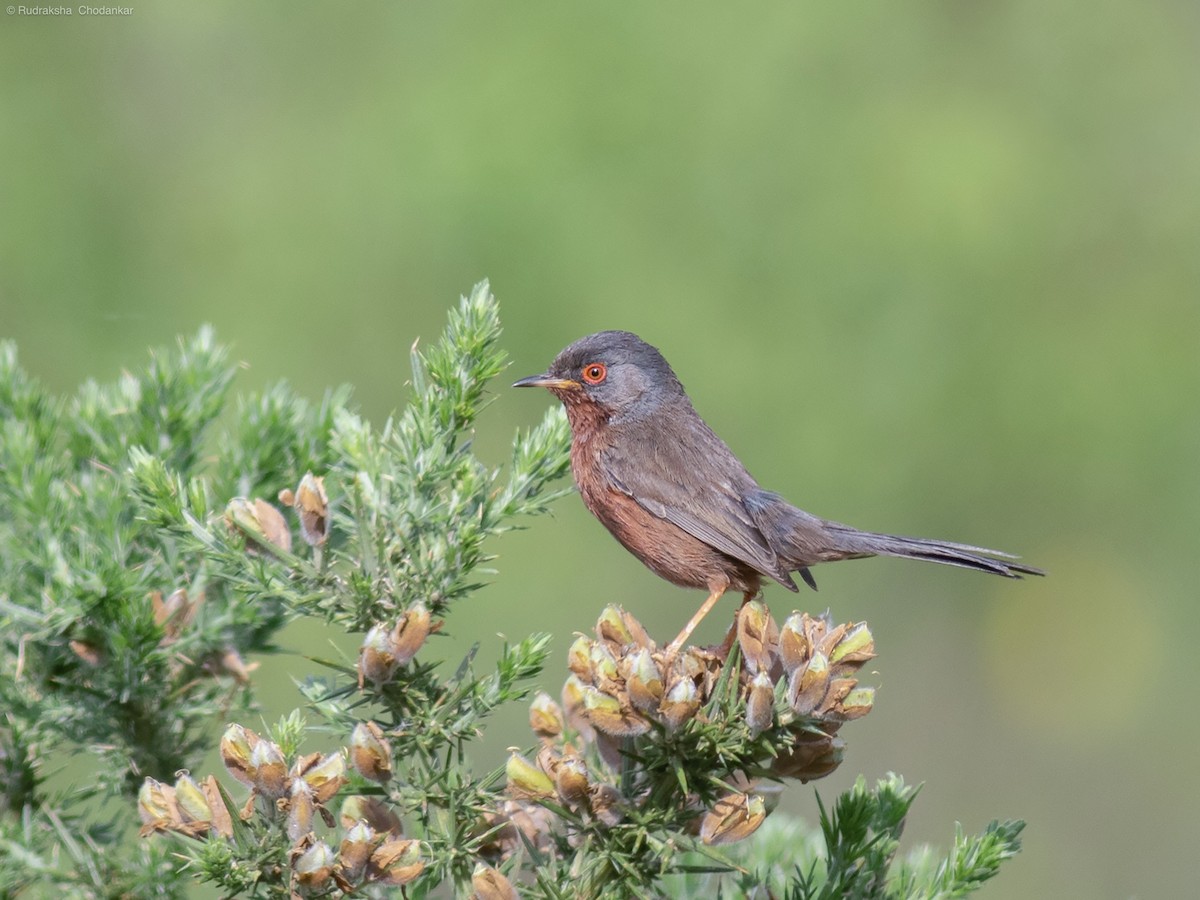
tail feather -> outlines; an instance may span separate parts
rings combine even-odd
[[[845,552],[848,556],[881,555],[922,560],[972,569],[1011,578],[1020,578],[1024,575],[1043,576],[1044,571],[1018,562],[1013,554],[977,546],[938,540],[914,538],[862,531],[833,523],[826,523],[826,530],[834,539],[834,552]]]
[[[745,498],[745,505],[755,524],[788,571],[797,571],[814,590],[816,585],[807,567],[816,563],[881,555],[922,560],[972,569],[1010,578],[1020,578],[1024,575],[1045,575],[1042,570],[1017,562],[1014,554],[966,544],[861,531],[843,524],[822,519],[793,506],[771,491],[756,491]]]

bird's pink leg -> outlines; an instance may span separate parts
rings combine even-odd
[[[666,650],[667,658],[673,658],[679,651],[695,629],[715,605],[724,593],[728,586],[727,584],[712,587],[710,595],[685,626],[679,634],[668,646]]]

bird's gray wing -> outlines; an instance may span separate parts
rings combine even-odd
[[[612,486],[634,499],[644,510],[671,523],[710,546],[795,590],[794,582],[754,522],[742,499],[748,492],[760,490],[754,480],[723,442],[701,422],[701,429],[690,429],[687,441],[665,440],[657,428],[636,429],[606,447],[601,454],[601,469]]]

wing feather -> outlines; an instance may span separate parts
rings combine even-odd
[[[758,486],[719,438],[709,432],[693,444],[667,443],[648,443],[643,440],[616,441],[601,452],[601,466],[605,476],[614,487],[631,497],[646,511],[671,523],[717,550],[794,589],[794,582],[754,522],[742,499],[747,490],[759,490]],[[716,474],[703,480],[680,475],[702,471]],[[625,447],[637,448],[637,460],[630,457]]]

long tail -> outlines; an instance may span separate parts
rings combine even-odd
[[[815,588],[815,583],[807,567],[816,563],[881,555],[922,560],[972,569],[1010,578],[1020,578],[1024,575],[1044,575],[1043,570],[1014,561],[1016,557],[1009,553],[965,544],[860,531],[847,525],[822,519],[793,506],[771,492],[759,491],[746,498],[746,507],[758,528],[788,571],[797,571],[809,585]]]
[[[833,538],[831,550],[846,554],[832,558],[852,558],[861,556],[880,555],[923,560],[977,570],[1011,578],[1020,578],[1024,575],[1044,576],[1043,570],[1014,561],[1016,557],[1006,552],[947,541],[914,538],[861,531],[841,524],[826,522],[824,530]]]

